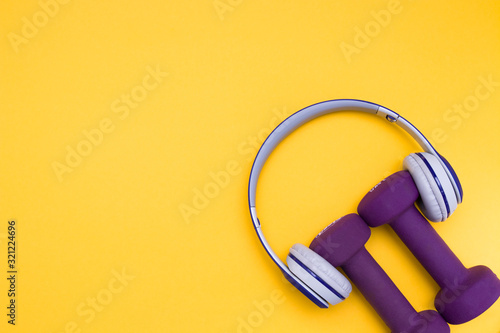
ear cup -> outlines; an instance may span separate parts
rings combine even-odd
[[[352,289],[350,282],[335,268],[319,255],[307,247],[301,244],[293,245],[287,258],[287,263],[291,272],[320,296],[333,305],[337,304],[349,296]]]
[[[457,206],[457,198],[452,184],[444,168],[435,156],[429,153],[419,153],[411,154],[404,159],[403,165],[410,173],[418,189],[420,196],[417,203],[422,212],[430,221],[437,222],[446,220],[455,210]]]

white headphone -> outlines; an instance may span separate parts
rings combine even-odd
[[[398,125],[415,139],[425,152],[412,154],[405,158],[404,166],[411,174],[422,198],[418,205],[426,217],[432,221],[443,221],[452,214],[458,204],[462,202],[463,194],[462,188],[457,176],[450,164],[438,153],[420,131],[408,121],[396,113],[380,105],[361,100],[345,99],[339,99],[318,103],[305,108],[291,115],[275,128],[262,145],[256,156],[250,173],[248,189],[248,199],[251,218],[258,237],[267,253],[289,281],[320,308],[327,308],[329,303],[334,305],[345,299],[350,293],[352,288],[348,280],[334,267],[316,253],[304,245],[296,244],[291,248],[287,260],[288,266],[283,263],[271,248],[262,232],[256,209],[256,190],[258,178],[265,162],[271,153],[282,140],[299,127],[311,120],[326,114],[343,111],[358,111],[373,114],[384,118],[391,123]]]

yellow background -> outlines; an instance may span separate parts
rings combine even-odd
[[[52,15],[44,23],[40,2],[5,0],[0,4],[0,162],[0,207],[1,277],[6,270],[6,231],[9,218],[17,221],[18,258],[17,321],[15,328],[6,323],[7,280],[0,278],[1,332],[9,332],[281,332],[385,332],[389,330],[356,289],[343,304],[322,311],[287,284],[260,246],[251,224],[247,207],[247,182],[256,143],[277,121],[308,105],[328,99],[357,98],[377,102],[402,114],[436,142],[436,148],[451,161],[464,186],[464,202],[447,222],[433,225],[467,267],[483,263],[499,273],[500,89],[498,85],[465,116],[449,112],[454,105],[472,101],[483,77],[500,83],[500,4],[496,1],[399,1],[398,10],[382,27],[372,15],[395,5],[389,1],[340,2],[231,0],[181,1],[70,1],[52,8]],[[282,259],[296,241],[308,245],[315,235],[333,220],[355,210],[360,199],[378,181],[401,168],[403,157],[419,148],[406,134],[376,117],[350,113],[327,116],[306,125],[283,142],[268,161],[259,182],[258,207],[266,236]],[[438,287],[388,228],[375,229],[367,247],[417,310],[431,309]],[[109,119],[114,126],[79,164],[59,180],[53,168],[54,162],[64,164],[68,146],[86,145],[83,132],[98,128],[102,119]],[[168,73],[128,115],[117,113],[112,104],[141,86],[149,71],[157,68]],[[469,323],[452,327],[452,332],[500,332],[500,301],[489,310]],[[19,45],[12,42],[13,34],[23,38],[23,25],[36,19],[40,26]],[[232,171],[224,186],[214,187],[211,173],[227,172]],[[196,193],[208,188],[212,197],[192,208]],[[346,57],[341,45],[357,45],[357,52]],[[94,311],[88,304],[97,297],[103,305]],[[124,272],[129,279],[120,285],[115,276]],[[357,34],[368,29],[371,36],[362,40]],[[185,216],[180,212],[189,206],[193,215]],[[260,310],[256,304],[267,304],[268,310]]]

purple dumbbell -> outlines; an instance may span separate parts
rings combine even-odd
[[[441,333],[450,332],[449,326],[435,310],[429,310],[417,313],[397,287],[364,247],[370,236],[371,230],[358,214],[349,214],[334,222],[321,232],[310,244],[310,248],[328,261],[331,265],[342,268],[346,274],[357,287],[387,325],[395,333]]]
[[[493,305],[500,295],[500,281],[497,277],[487,266],[477,266],[469,269],[465,267],[414,205],[419,197],[419,192],[409,172],[405,171],[400,171],[386,178],[374,188],[363,198],[358,207],[358,212],[370,227],[376,227],[388,223],[396,233],[438,284],[441,288],[435,299],[436,308],[447,322],[453,324],[461,324],[473,319]]]

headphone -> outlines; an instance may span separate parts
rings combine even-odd
[[[404,159],[403,165],[410,173],[416,185],[420,195],[417,205],[428,220],[436,222],[444,221],[454,212],[458,204],[462,202],[463,194],[460,182],[454,170],[445,158],[439,154],[425,137],[415,126],[395,112],[377,104],[361,100],[349,99],[338,99],[318,103],[305,108],[291,115],[277,126],[266,139],[256,155],[250,174],[248,189],[248,198],[250,214],[255,230],[260,241],[267,253],[282,272],[287,280],[320,308],[328,308],[328,304],[335,305],[347,298],[352,290],[350,282],[334,267],[316,252],[301,244],[296,244],[292,246],[286,259],[288,266],[282,262],[271,248],[263,234],[256,210],[256,190],[259,175],[267,159],[276,146],[291,133],[304,124],[320,116],[341,111],[357,111],[373,114],[384,118],[389,122],[397,125],[413,137],[422,148],[424,152],[412,153]]]

